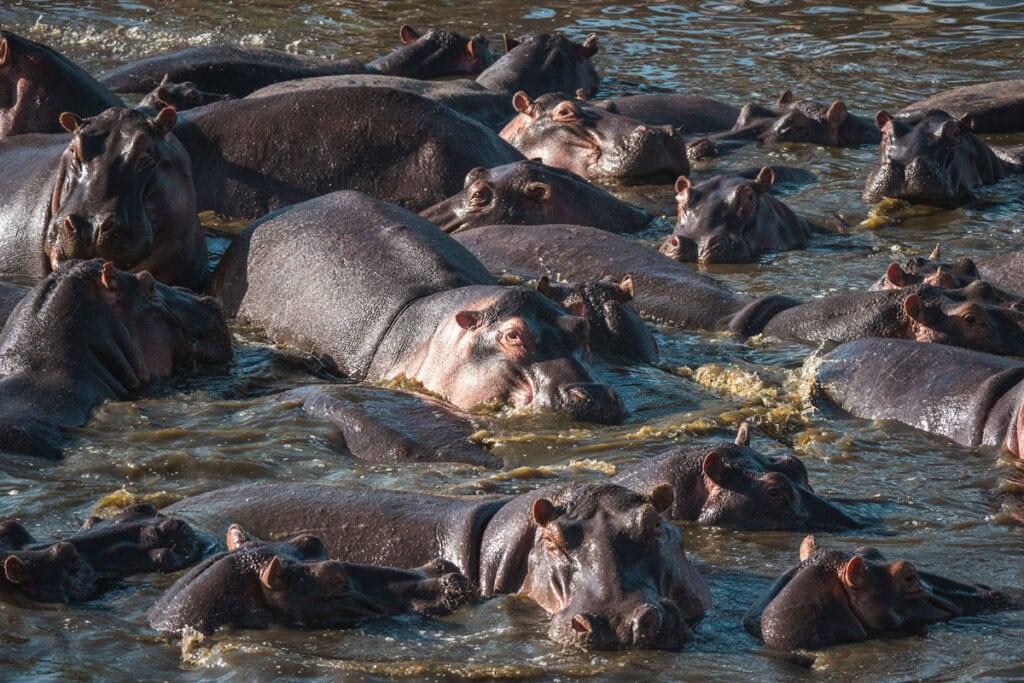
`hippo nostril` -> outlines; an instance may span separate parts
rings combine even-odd
[[[639,609],[632,622],[632,630],[634,643],[642,643],[647,642],[655,638],[659,633],[661,629],[663,621],[661,611],[655,605],[647,605]]]
[[[559,408],[568,412],[577,419],[602,423],[619,423],[625,416],[625,408],[621,398],[612,388],[605,385],[593,383],[583,383],[564,386],[560,388],[561,399]]]
[[[589,395],[582,389],[578,387],[574,387],[567,392],[573,397],[581,401],[585,401],[589,399]]]
[[[577,614],[572,618],[571,625],[573,631],[581,635],[588,634],[593,632],[593,625],[589,617],[583,614]]]

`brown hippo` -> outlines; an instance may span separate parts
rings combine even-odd
[[[889,562],[874,547],[859,547],[852,554],[819,547],[813,536],[807,536],[800,547],[800,563],[780,577],[743,617],[747,631],[771,647],[783,649],[817,649],[843,643],[858,642],[889,633],[922,629],[926,625],[1003,605],[1005,597],[980,585],[968,585],[918,570],[906,560]]]
[[[383,383],[402,378],[417,382],[427,391],[465,410],[482,404],[554,409],[578,419],[600,422],[621,422],[625,413],[621,399],[608,385],[596,383],[586,362],[588,326],[583,318],[570,315],[536,291],[520,287],[501,287],[465,249],[429,222],[401,208],[355,192],[341,191],[299,204],[253,223],[227,250],[210,285],[229,313],[259,325],[273,339],[322,356],[350,378]]]
[[[151,110],[155,113],[167,107],[172,107],[178,112],[189,110],[215,102],[234,98],[234,96],[204,91],[191,81],[175,82],[169,80],[169,76],[165,74],[158,87],[144,97],[139,104],[138,108]]]
[[[82,69],[53,49],[4,30],[0,34],[0,140],[11,136],[29,133],[56,133],[62,130],[58,118],[62,112],[72,110],[84,116],[94,116],[109,108],[125,106],[121,100]]]
[[[941,260],[940,249],[937,245],[928,258],[917,256],[907,260],[903,265],[891,263],[882,277],[871,286],[870,290],[895,289],[925,284],[952,289],[970,287],[976,300],[992,303],[1015,310],[1024,310],[1024,297],[1017,293],[992,284],[991,279],[1014,280],[1012,275],[1008,278],[989,265],[1001,258],[1010,263],[1013,259],[999,256],[981,260],[987,272],[985,279],[974,259],[962,256],[954,261]],[[1011,273],[1015,271],[1012,266],[1004,270]]]
[[[488,41],[484,36],[477,34],[468,39],[454,32],[442,29],[431,29],[422,35],[408,25],[402,25],[399,32],[402,46],[385,55],[368,62],[365,67],[368,72],[409,78],[426,79],[456,74],[477,74],[490,66],[493,60]]]
[[[463,191],[419,213],[450,234],[487,225],[505,224],[510,225],[566,223],[591,226],[617,233],[640,231],[654,219],[652,215],[628,204],[570,171],[551,167],[534,160],[516,162],[490,169],[474,168],[466,175]]]
[[[522,91],[532,98],[551,92],[575,92],[580,89],[588,96],[596,95],[599,85],[599,78],[590,60],[600,49],[597,34],[589,34],[581,44],[557,35],[540,34],[516,40],[504,35],[506,53],[478,76],[475,82],[492,92],[500,92],[509,95]]]
[[[281,543],[267,543],[252,537],[235,524],[227,530],[227,552],[212,556],[178,579],[146,613],[152,629],[177,632],[189,627],[207,636],[222,627],[265,629],[274,623],[309,628],[346,628],[368,619],[414,612],[439,616],[448,614],[475,596],[469,580],[450,563],[437,559],[413,570],[329,560],[324,542],[309,534]]]
[[[973,122],[973,131],[980,133],[1003,133],[1024,132],[1024,80],[1018,79],[977,84],[959,87],[944,91],[903,108],[898,115],[910,115],[921,112],[939,110],[947,112],[952,116],[958,118],[969,116]]]
[[[100,593],[95,572],[89,562],[80,556],[72,544],[60,542],[38,550],[10,549],[0,542],[0,600],[6,600],[5,592],[12,591],[41,602],[75,603],[95,598]]]
[[[119,268],[136,272],[147,270],[161,282],[198,288],[207,258],[205,237],[196,215],[196,204],[188,156],[171,131],[177,118],[173,109],[167,108],[154,117],[136,110],[113,108],[86,120],[65,111],[59,121],[73,135],[19,136],[0,142],[0,159],[6,167],[20,169],[18,174],[4,174],[0,181],[0,273],[43,277],[67,259],[99,257],[111,261]]]
[[[95,260],[67,262],[31,290],[13,311],[0,335],[0,451],[60,458],[61,426],[84,425],[97,405],[108,399],[124,399],[138,394],[151,380],[205,364],[226,364],[231,358],[231,342],[220,307],[211,299],[158,283],[147,271],[132,275],[116,270],[111,263]]]
[[[669,126],[655,127],[627,117],[612,113],[561,93],[548,93],[534,100],[521,90],[512,97],[513,106],[518,114],[501,132],[501,137],[529,158],[535,158],[548,165],[567,169],[586,179],[626,180],[674,178],[689,171],[685,142],[679,132]]]
[[[559,484],[513,497],[446,497],[380,491],[349,491],[327,484],[261,484],[213,491],[175,503],[166,512],[191,520],[218,536],[232,523],[238,523],[263,538],[276,539],[311,533],[323,539],[330,557],[344,557],[350,561],[414,568],[440,556],[480,586],[482,597],[522,592],[552,615],[549,635],[557,641],[593,649],[644,648],[677,649],[692,636],[689,627],[711,605],[707,586],[685,556],[679,530],[662,516],[673,502],[673,488],[665,483],[643,495],[614,484]]]

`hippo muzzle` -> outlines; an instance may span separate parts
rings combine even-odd
[[[869,176],[862,198],[866,202],[872,203],[881,201],[885,197],[945,206],[955,203],[962,194],[955,186],[948,170],[935,163],[919,157],[905,165],[898,161],[891,160],[874,169]]]
[[[680,610],[673,602],[665,600],[647,601],[633,609],[624,608],[621,614],[612,616],[595,614],[577,609],[576,604],[588,602],[584,600],[576,600],[573,605],[553,616],[548,636],[557,642],[592,650],[648,649],[677,650],[693,638],[693,633],[681,616]],[[610,601],[594,598],[592,602],[606,607]]]
[[[689,173],[689,165],[686,144],[680,132],[670,126],[657,126],[641,125],[631,129],[624,137],[614,136],[602,142],[602,152],[599,165],[602,174],[611,177],[675,177]]]

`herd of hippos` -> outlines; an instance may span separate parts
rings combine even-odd
[[[597,36],[578,43],[550,34],[505,41],[506,54],[495,59],[486,38],[401,27],[402,47],[367,64],[229,46],[199,47],[127,64],[95,79],[56,51],[4,30],[0,37],[0,271],[37,284],[0,290],[0,448],[12,457],[60,458],[64,427],[83,425],[101,402],[138,396],[152,379],[232,361],[227,316],[250,322],[271,340],[320,357],[336,374],[371,384],[408,381],[423,391],[372,403],[349,399],[372,386],[324,385],[294,390],[307,412],[339,425],[356,457],[388,462],[453,460],[500,468],[501,460],[469,441],[465,410],[482,405],[554,411],[584,422],[617,423],[626,417],[622,400],[589,366],[590,349],[653,364],[659,353],[643,317],[678,327],[838,344],[818,369],[818,397],[860,417],[893,419],[969,446],[994,445],[1024,456],[1024,363],[1004,357],[1024,355],[1024,251],[982,260],[943,260],[939,252],[891,266],[871,289],[805,302],[774,294],[748,301],[681,262],[742,262],[765,252],[804,248],[819,230],[773,195],[773,185],[802,175],[782,166],[691,181],[688,161],[724,155],[744,144],[881,145],[863,196],[951,206],[967,202],[976,188],[1024,170],[1020,150],[990,148],[974,132],[1024,132],[1024,80],[955,89],[872,121],[786,93],[772,106],[733,106],[693,95],[649,94],[595,102]],[[413,493],[353,491],[322,484],[258,482],[186,498],[163,510],[137,504],[59,541],[36,541],[17,520],[0,521],[0,585],[36,600],[87,601],[130,573],[188,570],[147,613],[155,630],[265,628],[274,623],[313,628],[347,627],[369,618],[412,612],[439,616],[481,597],[522,592],[548,612],[553,640],[586,648],[680,648],[710,604],[708,585],[685,555],[676,521],[747,530],[842,531],[876,524],[815,493],[796,456],[770,458],[750,448],[748,424],[732,443],[675,448],[600,483],[562,483],[514,496],[447,497]],[[822,648],[1014,604],[1004,593],[931,574],[869,548],[824,548],[808,535],[796,563],[746,612],[745,627],[772,648]],[[658,250],[619,235],[643,230],[653,218],[592,182],[674,183],[678,223]],[[231,244],[210,275],[201,211],[253,221]],[[535,286],[501,286],[505,274]],[[128,107],[120,95],[146,96]]]

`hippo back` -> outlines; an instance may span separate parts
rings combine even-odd
[[[342,372],[356,378],[364,377],[377,348],[397,315],[416,299],[442,291],[473,284],[494,284],[494,280],[471,254],[432,224],[410,212],[357,192],[341,191],[289,207],[255,222],[229,247],[215,273],[211,287],[224,306],[227,316],[237,315],[262,326],[271,339],[331,358]]]

